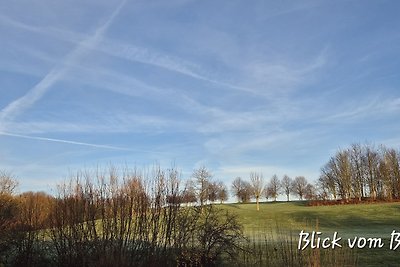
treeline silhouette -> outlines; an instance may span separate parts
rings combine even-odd
[[[182,201],[174,201],[180,199],[185,189],[180,184],[179,174],[175,169],[163,170],[156,168],[148,174],[137,170],[120,173],[113,167],[105,172],[88,172],[78,173],[75,177],[59,186],[55,197],[42,193],[28,192],[15,196],[11,190],[4,190],[0,195],[0,263],[10,266],[213,266],[224,260],[232,260],[242,248],[241,244],[244,239],[242,228],[235,216],[212,205],[181,206]]]
[[[361,201],[364,199],[376,200],[378,199],[388,201],[400,199],[400,151],[382,146],[378,148],[372,145],[353,144],[350,148],[340,150],[333,156],[330,159],[321,170],[321,175],[318,181],[319,193],[319,198],[324,199],[340,199],[346,202],[353,200]]]
[[[276,201],[279,195],[285,195],[287,200],[290,201],[290,196],[294,196],[301,200],[316,200],[311,204],[320,204],[349,203],[365,201],[394,201],[400,200],[400,151],[393,148],[388,148],[382,145],[377,148],[373,145],[365,144],[353,144],[349,148],[338,150],[321,169],[321,174],[315,183],[311,183],[303,176],[297,176],[293,179],[286,175],[279,179],[278,175],[274,175],[267,181],[265,181],[262,173],[250,173],[250,179],[247,180],[240,177],[235,178],[232,184],[232,192],[239,202],[248,202],[252,199],[259,200],[263,195],[267,200],[271,199]]]

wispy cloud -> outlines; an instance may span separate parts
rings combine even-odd
[[[14,137],[28,139],[41,141],[45,141],[63,143],[75,145],[87,146],[96,148],[100,148],[116,150],[130,150],[124,148],[113,146],[104,145],[88,143],[72,141],[70,140],[58,139],[43,137],[32,136],[17,134],[5,132],[0,132],[0,135]]]
[[[72,133],[76,134],[83,133],[89,133],[93,134],[98,133],[108,134],[119,133],[153,133],[151,134],[161,133],[166,131],[171,132],[183,132],[188,131],[193,128],[196,124],[189,121],[179,120],[168,118],[161,116],[156,116],[141,114],[134,114],[122,112],[112,112],[114,113],[107,114],[103,113],[96,118],[90,118],[86,117],[81,119],[81,121],[39,121],[17,122],[9,122],[5,123],[5,128],[13,129],[13,133],[20,134]]]
[[[300,86],[309,83],[313,80],[316,72],[324,67],[327,62],[327,53],[328,49],[324,48],[313,58],[310,61],[298,62],[288,59],[281,59],[277,62],[265,60],[259,60],[247,63],[241,68],[241,72],[245,74],[245,82],[253,87],[257,88],[265,94],[263,95],[275,96],[278,94],[283,94],[294,91],[296,89]]]
[[[159,155],[157,154],[164,155],[169,155],[169,153],[161,151],[154,150],[138,149],[127,148],[115,146],[98,144],[89,143],[70,140],[51,138],[26,135],[12,133],[6,132],[0,132],[0,135],[19,138],[48,142],[52,142],[68,144],[73,145],[83,146],[96,148],[103,149],[113,150],[124,151],[139,153],[147,153],[153,155]]]
[[[363,120],[367,117],[378,117],[383,115],[394,114],[400,110],[400,98],[389,99],[375,96],[364,99],[359,99],[355,101],[346,102],[346,107],[340,107],[340,111],[334,110],[336,111],[333,115],[329,115],[317,121],[321,122],[325,122],[352,123]]]
[[[298,140],[307,135],[302,131],[291,132],[279,129],[273,129],[269,130],[265,127],[264,132],[256,132],[250,131],[235,135],[233,134],[223,135],[208,139],[204,145],[208,152],[223,160],[230,158],[234,159],[235,158],[242,157],[247,154],[248,155],[252,154],[257,156],[260,152],[267,151],[272,151],[287,150],[287,146],[293,146],[293,142]],[[296,146],[302,145],[297,142]]]
[[[1,14],[0,15],[0,20],[1,22],[10,26],[22,29],[27,31],[34,32],[44,33],[45,32],[43,28],[30,25],[14,20]]]
[[[68,72],[69,68],[78,62],[87,51],[92,49],[99,43],[108,27],[109,27],[114,19],[118,14],[125,3],[125,0],[123,0],[118,6],[105,23],[98,28],[92,36],[80,42],[76,48],[68,54],[62,63],[58,66],[54,68],[37,84],[23,96],[12,102],[0,111],[0,130],[4,132],[4,122],[12,120],[27,109],[29,108],[42,98],[47,91]]]
[[[151,65],[184,75],[188,76],[195,79],[204,81],[239,91],[256,94],[261,94],[257,89],[244,86],[240,86],[216,79],[209,76],[200,65],[194,63],[180,58],[165,54],[150,50],[149,49],[135,46],[122,43],[110,40],[100,45],[96,49],[107,54],[127,60]]]
[[[44,28],[31,26],[18,21],[13,20],[9,18],[0,16],[0,19],[12,26],[17,27],[20,29],[47,35],[68,42],[76,43],[82,50],[95,50],[111,56],[119,58],[124,60],[146,64],[160,68],[202,81],[208,82],[212,84],[218,85],[223,88],[232,89],[236,91],[258,95],[267,96],[265,91],[261,91],[256,87],[251,87],[244,85],[239,85],[213,77],[205,70],[204,66],[199,65],[187,60],[168,54],[157,51],[149,48],[137,46],[110,39],[104,39],[101,43],[97,41],[95,43],[98,45],[91,45],[89,41],[96,38],[95,37],[100,30],[96,31],[95,36],[87,36],[81,33],[74,32],[48,27]],[[102,28],[109,25],[111,23],[106,23]],[[82,37],[87,41],[81,42]]]

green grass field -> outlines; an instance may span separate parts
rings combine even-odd
[[[308,206],[303,202],[290,202],[262,203],[258,212],[254,203],[244,204],[223,204],[221,207],[237,214],[239,220],[243,225],[246,236],[259,236],[266,233],[274,235],[278,232],[291,232],[295,240],[299,241],[299,234],[301,230],[308,231],[318,231],[322,232],[324,237],[332,236],[334,232],[338,232],[338,236],[342,237],[341,244],[348,247],[347,239],[356,237],[375,238],[381,238],[384,245],[382,248],[368,248],[368,246],[362,249],[354,248],[355,252],[358,257],[360,266],[400,266],[400,246],[395,250],[390,250],[389,246],[391,234],[393,230],[400,232],[400,203],[384,203],[326,206]]]

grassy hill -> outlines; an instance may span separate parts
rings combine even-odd
[[[391,234],[393,230],[400,232],[400,203],[384,203],[326,206],[307,206],[305,202],[293,201],[295,202],[274,202],[262,203],[258,212],[254,203],[244,204],[225,204],[220,206],[236,214],[239,220],[244,226],[245,235],[249,236],[276,235],[283,232],[290,236],[290,231],[297,246],[300,230],[309,231],[321,231],[324,237],[332,236],[333,232],[338,232],[338,236],[342,237],[341,243],[344,247],[348,247],[347,238],[352,240],[356,237],[375,238],[381,238],[384,245],[382,248],[368,248],[368,242],[366,247],[362,249],[356,248],[352,249],[358,256],[360,266],[400,266],[400,247],[396,250],[389,250]]]

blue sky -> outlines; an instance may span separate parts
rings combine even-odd
[[[343,148],[355,142],[368,142],[400,148],[400,130],[400,3],[396,1],[198,1],[185,0],[157,1],[78,0],[64,1],[44,0],[36,2],[18,0],[0,2],[0,168],[13,173],[20,181],[22,190],[51,190],[69,175],[79,170],[112,164],[119,166],[151,166],[156,163],[164,167],[177,166],[185,177],[189,177],[194,168],[205,165],[213,172],[214,178],[229,183],[237,176],[248,178],[250,171],[262,172],[267,179],[274,174],[305,175],[310,181],[318,178],[320,168],[338,148]]]

